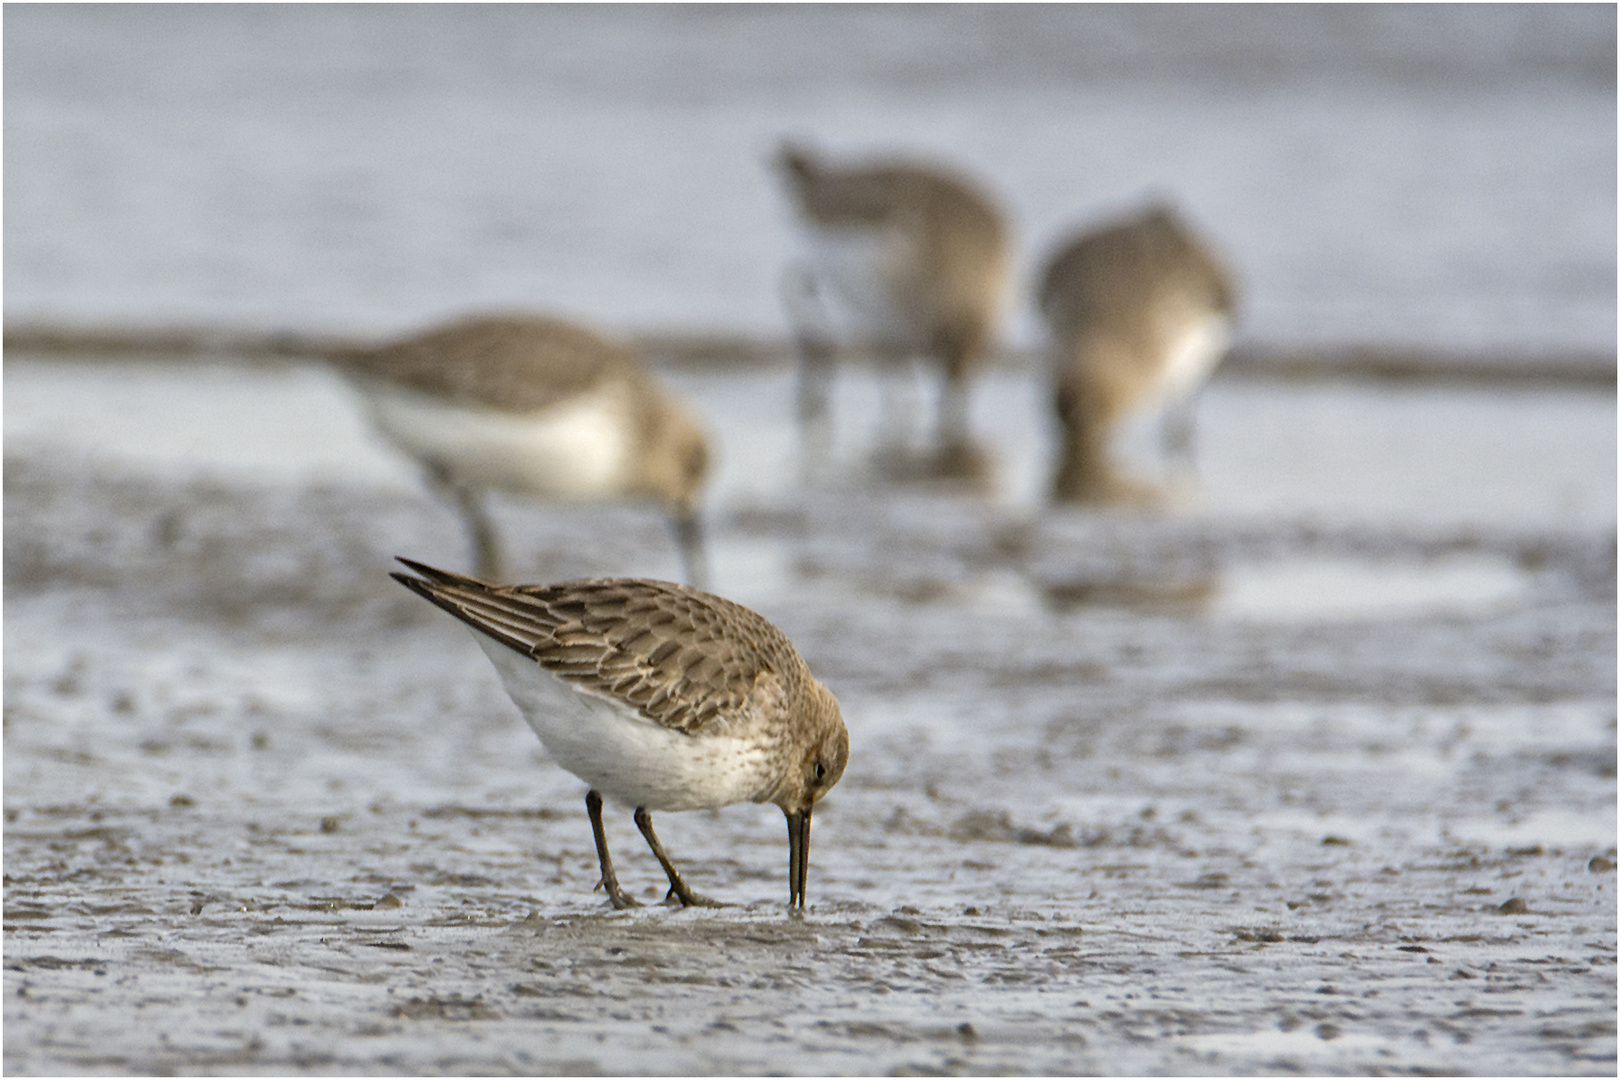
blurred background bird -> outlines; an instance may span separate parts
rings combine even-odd
[[[358,390],[371,425],[391,443],[421,464],[428,484],[460,513],[470,538],[478,577],[502,581],[509,569],[487,505],[488,493],[499,491],[542,500],[651,500],[669,514],[688,583],[701,588],[709,580],[699,505],[710,464],[709,439],[696,416],[659,386],[632,348],[586,327],[551,316],[474,315],[379,346],[333,348],[324,354]]]
[[[881,462],[891,475],[940,477],[984,484],[987,462],[970,434],[967,397],[969,377],[995,336],[1004,303],[1011,263],[1008,229],[994,201],[967,179],[940,166],[892,158],[853,163],[831,162],[803,146],[787,142],[776,163],[802,230],[802,252],[783,276],[783,297],[800,355],[799,418],[808,460],[824,457],[829,436],[828,395],[834,357],[840,346],[855,345],[869,351],[891,380],[910,380],[909,362],[921,358],[942,375],[935,428],[929,448],[919,456],[908,446],[913,422],[891,396],[886,411]]]
[[[1046,326],[1056,414],[1061,426],[1061,450],[1051,496],[1058,501],[1111,503],[1152,501],[1157,491],[1125,475],[1115,463],[1112,445],[1122,422],[1135,413],[1157,409],[1163,412],[1163,448],[1167,458],[1190,470],[1193,453],[1196,396],[1230,345],[1236,299],[1232,274],[1167,203],[1157,203],[1131,216],[1089,228],[1061,244],[1040,275],[1037,304]]]

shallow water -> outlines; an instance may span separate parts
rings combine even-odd
[[[1611,1073],[1615,1060],[1614,398],[1604,393],[1216,383],[1202,422],[1204,488],[1164,516],[1041,511],[1035,500],[1045,443],[1024,419],[1034,387],[1014,372],[990,380],[975,420],[995,437],[1003,489],[987,502],[856,482],[872,414],[861,374],[847,376],[837,461],[831,488],[797,486],[785,371],[670,376],[708,409],[725,454],[711,508],[718,583],[780,624],[839,696],[852,729],[851,767],[817,814],[807,917],[786,917],[785,828],[773,807],[660,816],[660,835],[695,887],[733,907],[612,913],[599,897],[579,782],[548,763],[465,631],[385,578],[393,554],[461,562],[457,525],[360,428],[340,386],[316,372],[8,364],[5,532],[6,1066],[8,1072],[1446,1072]],[[664,524],[643,508],[542,508],[506,501],[498,509],[525,577],[675,572]],[[608,827],[626,885],[656,903],[663,880],[624,811]],[[246,422],[267,401],[288,421],[279,432]],[[1358,483],[1335,482],[1360,435]],[[1277,443],[1324,450],[1260,454],[1266,429]]]
[[[11,11],[6,33],[5,319],[242,325],[391,334],[476,307],[544,307],[622,328],[696,328],[783,335],[776,280],[791,240],[768,160],[786,135],[854,155],[906,151],[959,163],[1004,201],[1016,233],[1020,279],[1011,336],[1031,338],[1027,281],[1064,232],[1158,194],[1176,199],[1240,272],[1243,336],[1267,342],[1392,342],[1446,350],[1612,351],[1615,343],[1615,13],[1600,7],[1153,10],[1077,5],[708,9],[520,7],[93,7],[37,5]]]
[[[1487,525],[1601,527],[1615,523],[1616,443],[1612,395],[1559,387],[1479,388],[1338,382],[1292,384],[1222,379],[1206,390],[1201,403],[1199,476],[1186,489],[1183,512],[1241,519],[1280,516],[1341,523],[1369,520],[1427,526]],[[9,364],[5,374],[5,428],[8,445],[23,446],[70,439],[82,451],[147,467],[267,484],[364,481],[402,492],[419,490],[417,472],[370,433],[342,379],[318,366],[243,368],[226,363],[95,361]],[[736,371],[666,370],[662,381],[696,406],[718,442],[711,492],[717,504],[765,498],[800,476],[790,376],[764,366]],[[1042,383],[1029,371],[991,370],[975,381],[972,418],[992,454],[995,505],[1031,512],[1043,501],[1053,447]],[[841,372],[832,404],[837,426],[835,481],[853,485],[881,426],[879,378],[858,368]],[[1125,431],[1125,459],[1149,477],[1160,469],[1152,423]],[[918,404],[931,409],[922,386]]]
[[[1302,557],[1226,569],[1211,607],[1221,617],[1256,620],[1323,621],[1386,619],[1439,614],[1466,615],[1484,613],[1528,599],[1530,580],[1512,561],[1500,557],[1465,555],[1426,560],[1387,560],[1330,556]]]

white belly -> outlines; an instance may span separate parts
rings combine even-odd
[[[1206,381],[1229,347],[1231,340],[1231,324],[1227,317],[1217,313],[1205,312],[1177,319],[1178,324],[1166,334],[1166,357],[1160,381],[1160,398],[1166,402],[1183,399]]]
[[[507,691],[555,761],[594,789],[624,805],[658,811],[712,808],[765,798],[772,786],[766,749],[743,739],[720,735],[690,736],[655,725],[624,705],[577,690],[546,672],[540,665],[483,634],[473,634],[501,676]]]
[[[901,296],[908,255],[902,237],[869,229],[853,228],[808,227],[804,229],[803,243],[805,266],[833,302],[846,335],[893,340],[911,338],[915,333],[915,316]]]
[[[451,404],[408,389],[369,380],[360,387],[373,423],[382,434],[408,454],[423,462],[440,464],[462,485],[541,497],[568,499],[603,498],[621,494],[628,481],[632,438],[622,391],[612,385],[574,398],[547,409],[530,413],[510,413]]]

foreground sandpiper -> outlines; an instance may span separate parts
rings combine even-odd
[[[1135,412],[1156,408],[1165,410],[1165,449],[1169,457],[1191,460],[1194,398],[1229,346],[1236,292],[1230,273],[1168,205],[1153,205],[1136,215],[1089,229],[1067,241],[1048,262],[1041,276],[1037,304],[1048,328],[1057,415],[1062,426],[1063,445],[1052,494],[1056,500],[1110,503],[1151,501],[1156,493],[1122,475],[1113,465],[1109,447],[1120,421]]]
[[[590,579],[543,585],[500,586],[400,559],[421,577],[395,573],[393,578],[471,626],[518,708],[557,763],[590,785],[586,798],[606,895],[617,910],[638,905],[617,883],[600,818],[603,794],[634,809],[634,820],[669,878],[670,894],[684,906],[713,904],[689,890],[652,830],[651,811],[715,808],[745,801],[775,804],[783,810],[788,825],[790,908],[804,908],[813,805],[839,781],[848,759],[848,735],[836,698],[815,678],[789,640],[761,615],[728,600],[684,586],[645,579]]]
[[[662,505],[672,518],[688,581],[701,587],[707,578],[698,505],[710,460],[708,436],[690,412],[661,389],[631,348],[583,326],[553,317],[515,314],[470,316],[381,346],[333,348],[324,353],[359,391],[376,430],[423,466],[430,484],[460,510],[475,550],[479,575],[493,580],[504,576],[500,546],[483,501],[487,492],[499,491],[542,499],[585,500],[650,499]]]
[[[978,479],[985,465],[970,436],[966,401],[968,377],[992,340],[1004,304],[1011,261],[1009,232],[993,200],[965,178],[934,165],[906,159],[831,164],[800,146],[786,144],[779,153],[778,166],[802,229],[805,251],[784,275],[783,294],[800,352],[799,422],[813,453],[823,453],[827,439],[826,399],[831,359],[840,339],[859,338],[886,367],[901,369],[912,358],[925,358],[940,366],[944,379],[939,401],[935,456],[928,469],[936,475]],[[891,438],[906,430],[908,417],[891,416],[885,426]]]

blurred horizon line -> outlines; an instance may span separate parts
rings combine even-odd
[[[1595,349],[1513,346],[1465,351],[1377,342],[1299,343],[1239,340],[1217,369],[1216,376],[1283,381],[1339,380],[1455,384],[1541,384],[1616,389],[1616,352]],[[171,323],[150,325],[33,320],[5,322],[3,336],[5,362],[127,359],[135,361],[159,358],[203,363],[238,362],[251,366],[274,366],[319,358],[323,353],[387,339],[234,326]],[[619,332],[653,367],[675,370],[720,370],[792,365],[795,351],[791,339],[735,332],[668,328]],[[1032,369],[1040,365],[1040,349],[1002,345],[986,353],[987,368]],[[858,353],[849,353],[841,362],[859,359]]]

